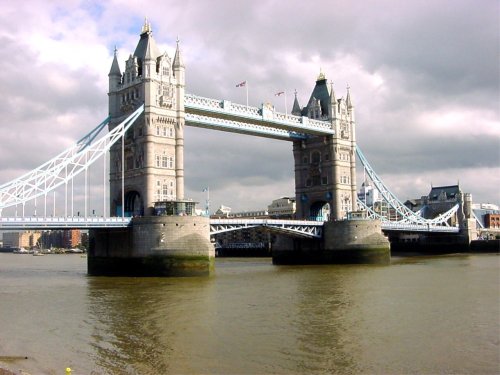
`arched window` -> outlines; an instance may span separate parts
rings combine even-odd
[[[319,151],[313,151],[311,154],[311,163],[314,164],[319,164],[321,160],[321,155]]]

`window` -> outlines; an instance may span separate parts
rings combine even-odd
[[[168,161],[169,157],[165,155],[162,155],[162,162],[161,167],[164,168],[168,168]]]
[[[158,124],[156,127],[156,135],[159,136],[160,136],[160,127]]]
[[[322,185],[327,185],[328,181],[328,180],[327,176],[323,176],[325,177],[322,177]]]
[[[314,164],[319,164],[321,160],[321,156],[320,152],[316,151],[313,151],[311,155],[311,163]]]

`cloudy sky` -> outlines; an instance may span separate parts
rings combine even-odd
[[[11,1],[0,0],[0,67],[1,113],[0,184],[34,168],[69,146],[107,117],[107,77],[116,45],[121,66],[136,46],[145,15],[151,23],[154,37],[161,49],[173,56],[176,37],[180,39],[186,65],[187,91],[198,95],[245,103],[245,90],[234,86],[242,80],[249,81],[249,104],[258,106],[263,102],[271,102],[284,112],[285,98],[273,96],[278,91],[286,90],[289,109],[296,88],[301,105],[306,105],[320,68],[334,84],[337,97],[345,96],[348,83],[356,112],[358,144],[388,187],[402,200],[427,194],[431,186],[460,184],[464,191],[472,193],[474,202],[500,203],[500,175],[499,4],[498,0],[342,1],[214,0],[114,1],[42,0]],[[202,202],[206,199],[202,189],[209,185],[212,211],[223,203],[237,211],[265,208],[275,198],[294,195],[292,143],[187,127],[185,134],[186,196]]]

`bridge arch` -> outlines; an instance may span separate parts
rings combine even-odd
[[[310,205],[310,213],[309,215],[311,220],[320,221],[327,221],[330,219],[331,213],[331,208],[330,203],[329,203],[325,201],[317,201]]]
[[[134,190],[132,190],[125,193],[124,201],[125,207],[125,216],[144,216],[144,207],[142,199],[140,193]]]

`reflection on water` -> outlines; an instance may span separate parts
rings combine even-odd
[[[308,373],[369,374],[499,373],[499,257],[495,255],[395,258],[391,266],[273,266],[269,259],[217,259],[215,276],[208,278],[111,278],[86,276],[86,261],[76,256],[59,256],[33,257],[0,253],[0,355],[27,355],[30,359],[7,365],[14,369],[22,368],[34,374],[60,374],[68,365],[77,374],[303,374]]]

